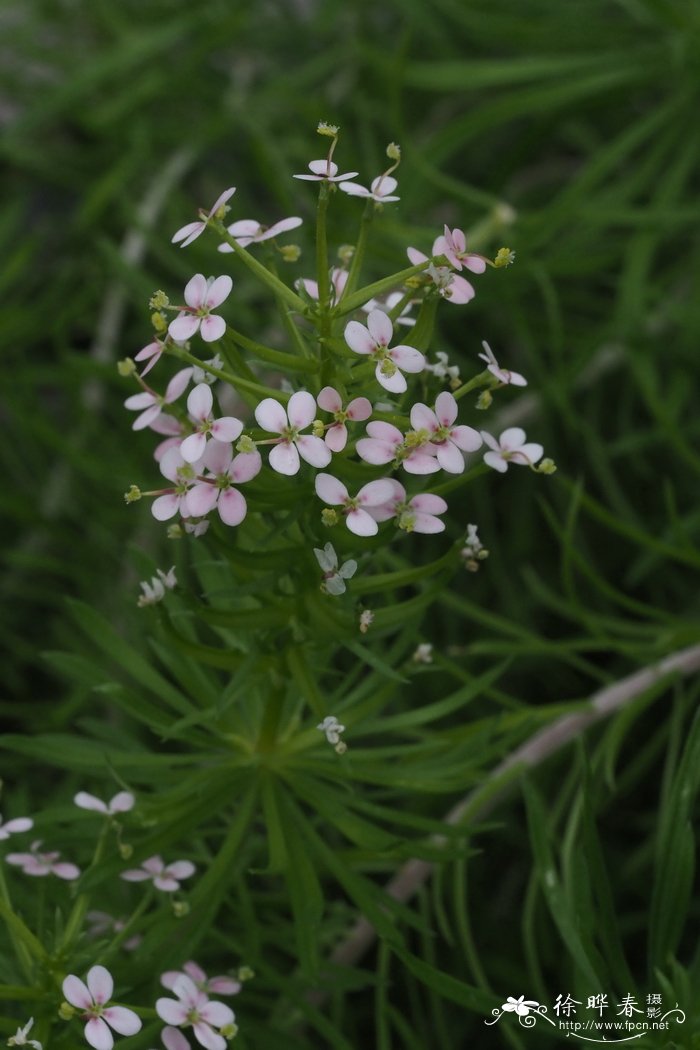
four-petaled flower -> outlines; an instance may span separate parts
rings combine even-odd
[[[317,405],[326,411],[333,413],[335,421],[328,429],[325,434],[325,442],[332,452],[339,452],[343,450],[347,442],[347,429],[345,424],[348,419],[355,422],[368,419],[372,411],[372,405],[366,397],[358,397],[351,400],[345,409],[343,409],[341,395],[332,387],[326,386],[319,393],[317,397]]]
[[[281,233],[289,231],[302,225],[303,221],[302,217],[290,217],[281,220],[269,227],[263,225],[254,219],[247,219],[239,220],[228,227],[227,231],[236,241],[240,246],[245,247],[252,243],[260,243],[273,238]],[[218,252],[229,253],[235,251],[231,245],[225,243],[218,246]]]
[[[335,183],[341,183],[347,180],[355,178],[359,172],[349,172],[338,176],[338,164],[325,158],[311,161],[308,166],[312,174],[294,174],[294,178],[307,181],[325,181]]]
[[[442,497],[431,493],[418,494],[408,499],[404,486],[395,479],[387,479],[392,494],[380,505],[369,508],[369,513],[379,523],[394,517],[398,527],[404,531],[426,534],[432,534],[444,531],[445,525],[437,515],[443,514],[447,509],[447,503]]]
[[[349,195],[371,199],[378,203],[395,202],[401,199],[397,196],[392,195],[397,186],[397,181],[394,177],[387,175],[381,175],[373,180],[369,189],[359,184],[352,182],[343,182],[339,188]]]
[[[191,979],[198,989],[206,994],[213,993],[224,995],[237,995],[241,988],[241,982],[226,975],[220,975],[209,978],[199,965],[191,960],[184,963],[182,971],[168,971],[162,974],[160,980],[162,985],[169,990],[173,990],[178,979],[183,976],[187,976]]]
[[[180,454],[187,463],[194,463],[203,456],[209,435],[220,442],[231,442],[239,437],[243,429],[243,423],[235,417],[227,416],[214,419],[212,415],[213,395],[210,386],[206,383],[199,383],[189,394],[187,404],[188,411],[196,425],[196,431],[184,439],[180,447]]]
[[[527,380],[520,374],[500,367],[489,345],[486,341],[482,341],[482,346],[486,352],[478,355],[480,359],[487,363],[487,370],[497,378],[501,384],[506,385],[523,386],[527,386]]]
[[[33,1025],[34,1020],[32,1016],[22,1028],[18,1028],[14,1036],[10,1037],[7,1041],[7,1046],[30,1046],[38,1050],[42,1050],[42,1044],[37,1040],[26,1038]]]
[[[537,1001],[525,1000],[525,996],[520,996],[518,999],[508,996],[506,1003],[502,1004],[501,1009],[505,1012],[513,1012],[520,1016],[527,1016],[531,1009],[535,1009],[540,1005]]]
[[[226,274],[208,280],[200,273],[193,276],[185,287],[184,296],[187,306],[183,308],[178,316],[168,325],[168,332],[173,339],[179,342],[185,342],[199,330],[202,338],[206,342],[211,342],[221,338],[226,331],[226,321],[220,316],[209,312],[223,303],[232,290],[232,278]]]
[[[379,309],[369,312],[367,328],[358,321],[349,321],[344,332],[345,341],[354,352],[363,355],[370,355],[376,362],[375,376],[380,384],[386,389],[395,393],[403,393],[407,388],[407,382],[401,370],[410,373],[420,373],[426,364],[423,354],[413,347],[401,344],[393,348],[388,348],[393,332],[393,325],[387,314]]]
[[[209,1000],[204,991],[200,990],[189,976],[180,974],[174,983],[172,990],[178,999],[159,998],[156,1003],[156,1011],[159,1017],[169,1025],[176,1026],[185,1026],[192,1025],[194,1034],[199,1043],[208,1050],[226,1050],[226,1039],[213,1029],[233,1024],[235,1019],[233,1011],[224,1003]]]
[[[326,504],[333,506],[342,506],[348,529],[356,535],[365,536],[375,535],[378,531],[377,521],[368,511],[385,503],[393,497],[392,481],[385,479],[372,481],[362,486],[355,497],[350,497],[347,488],[341,481],[326,473],[319,473],[315,480],[316,493]]]
[[[457,402],[451,393],[444,391],[437,396],[434,411],[422,403],[418,403],[413,406],[410,413],[411,424],[420,435],[425,434],[430,443],[430,449],[435,455],[442,469],[450,473],[463,473],[465,463],[462,452],[474,452],[482,446],[482,438],[476,430],[466,425],[453,426],[458,414]]]
[[[394,425],[380,420],[369,422],[365,430],[368,436],[357,441],[356,446],[357,453],[364,461],[374,465],[383,465],[397,460],[409,474],[427,474],[436,472],[441,468],[429,443],[424,449],[420,444],[410,445],[409,440],[413,441],[413,431],[405,437]]]
[[[175,233],[171,239],[171,243],[176,243],[181,242],[180,247],[186,247],[199,237],[206,227],[209,219],[217,215],[220,209],[223,209],[225,204],[236,191],[236,187],[230,187],[221,194],[208,213],[200,210],[200,220],[186,224]],[[220,215],[223,217],[223,210]]]
[[[491,449],[484,454],[484,462],[494,469],[500,472],[506,472],[510,463],[528,466],[533,466],[543,455],[543,446],[537,443],[526,443],[526,435],[523,429],[516,427],[512,427],[503,432],[498,440],[485,431],[480,432],[485,443]]]
[[[127,870],[121,873],[121,878],[127,881],[134,882],[152,880],[155,887],[165,892],[173,892],[179,889],[181,880],[191,877],[197,868],[189,861],[183,860],[174,862],[166,866],[161,857],[156,855],[143,862],[140,868]]]
[[[201,463],[210,473],[199,483],[194,485],[187,493],[186,503],[189,513],[196,517],[204,517],[216,506],[220,517],[223,523],[230,526],[236,526],[244,520],[247,512],[247,504],[244,497],[233,485],[249,481],[259,473],[262,463],[260,454],[256,451],[249,453],[240,453],[234,457],[231,444],[213,440],[207,446]]]
[[[164,395],[158,395],[154,390],[147,390],[131,396],[125,400],[124,405],[128,410],[140,410],[140,414],[132,425],[132,429],[139,430],[152,426],[161,415],[165,405],[170,404],[179,398],[186,388],[190,380],[193,370],[191,366],[177,372],[169,382]]]
[[[20,867],[25,874],[36,876],[45,876],[51,874],[68,881],[78,878],[81,870],[73,863],[60,861],[60,853],[56,851],[45,853],[39,852],[41,841],[35,841],[30,847],[30,853],[11,853],[6,856],[7,863]]]
[[[322,439],[313,435],[307,435],[299,433],[311,424],[316,415],[316,403],[314,398],[308,391],[298,391],[291,396],[286,410],[279,402],[272,398],[266,398],[258,404],[255,410],[255,417],[261,429],[281,435],[269,453],[269,465],[279,473],[291,476],[297,474],[300,468],[300,456],[311,465],[319,468],[328,465],[332,457],[330,449]]]
[[[143,1024],[134,1011],[125,1007],[107,1005],[113,994],[113,979],[108,970],[102,966],[96,964],[87,973],[87,985],[77,976],[69,975],[64,979],[62,987],[65,998],[72,1005],[83,1011],[82,1018],[87,1021],[84,1032],[87,1042],[97,1050],[111,1050],[115,1042],[109,1027],[121,1035],[130,1036],[140,1031]]]
[[[448,267],[431,265],[424,271],[434,285],[441,297],[454,304],[460,305],[468,302],[476,295],[472,284],[460,275],[452,272]],[[413,265],[428,262],[429,257],[415,248],[409,247],[407,251],[408,258]],[[433,255],[443,254],[435,251],[439,239],[433,244]]]
[[[345,580],[352,578],[357,569],[357,562],[351,559],[344,563],[339,568],[337,555],[331,543],[327,542],[322,549],[314,548],[314,554],[324,574],[324,581],[321,588],[331,595],[336,596],[342,594],[346,591]]]
[[[111,816],[131,810],[135,803],[135,798],[130,792],[124,791],[118,793],[107,803],[87,792],[81,791],[74,796],[74,803],[81,808],[99,812],[105,815]]]
[[[165,521],[171,519],[179,510],[182,517],[187,516],[186,497],[189,490],[195,481],[199,464],[192,464],[185,462],[178,448],[172,447],[165,452],[160,461],[159,466],[164,477],[174,483],[174,488],[163,491],[153,503],[151,509],[153,516],[160,521]]]
[[[4,823],[1,815],[0,817],[0,841],[6,840],[10,835],[23,832],[29,830],[33,827],[33,819],[26,817],[18,817]]]
[[[433,246],[433,256],[444,255],[454,268],[461,271],[463,266],[476,274],[482,274],[486,268],[485,260],[481,256],[467,252],[465,233],[460,229],[456,228],[451,231],[445,224],[443,234],[436,239]]]

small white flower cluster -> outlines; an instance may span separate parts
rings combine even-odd
[[[327,742],[333,746],[337,754],[344,754],[348,748],[345,742],[340,739],[340,735],[345,731],[346,727],[337,720],[336,716],[331,715],[325,717],[323,721],[316,726],[317,729],[325,734]]]
[[[140,608],[160,602],[164,597],[167,590],[172,590],[177,584],[177,580],[175,574],[175,565],[166,573],[159,569],[157,571],[157,576],[152,577],[151,581],[141,581],[140,586],[143,593],[138,597],[137,604]]]

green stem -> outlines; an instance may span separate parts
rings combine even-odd
[[[494,382],[495,378],[488,370],[485,370],[478,374],[470,380],[464,383],[453,392],[454,399],[458,400],[473,390],[482,387],[492,385],[497,385],[497,381]]]
[[[292,341],[300,352],[303,358],[308,359],[313,358],[313,354],[311,349],[304,338],[298,326],[293,319],[292,312],[283,300],[276,296],[276,298],[282,322],[286,330]],[[277,270],[273,260],[270,265],[270,271],[277,277]],[[300,362],[295,367],[301,370],[302,366]],[[307,370],[312,370],[309,364]],[[296,362],[300,359],[295,358]]]
[[[355,289],[364,259],[369,231],[375,212],[374,202],[368,199],[361,220],[360,228],[345,287],[343,293],[343,297],[349,297]]]
[[[26,978],[30,981],[32,977],[32,955],[39,959],[44,959],[46,954],[41,944],[34,936],[21,919],[14,911],[8,889],[5,882],[3,870],[0,866],[0,913],[5,921],[17,959]]]
[[[60,952],[66,952],[72,942],[80,931],[90,900],[90,894],[83,892],[77,897],[65,928],[63,939],[61,943]],[[107,820],[104,825],[97,842],[92,860],[86,872],[94,870],[99,864],[104,855],[108,836],[111,829],[111,821]]]
[[[257,343],[228,326],[227,335],[239,346],[260,359],[276,366],[292,371],[312,372],[319,370],[316,362],[308,359],[308,351],[305,355],[306,359],[302,360],[295,355],[287,352],[275,350],[262,344]],[[283,319],[291,320],[283,304],[280,304]]]
[[[286,684],[273,669],[269,690],[263,715],[256,749],[260,752],[269,752],[274,751],[284,704]]]
[[[173,356],[196,366],[239,389],[265,397],[271,396],[285,402],[289,399],[290,395],[282,391],[267,387],[262,384],[241,378],[225,371],[206,364],[189,352],[179,347],[170,347],[167,352]]]
[[[327,250],[327,213],[329,198],[329,184],[323,180],[320,184],[317,212],[316,233],[316,260],[317,280],[319,296],[319,309],[321,320],[322,335],[328,334],[324,329],[324,321],[326,321],[329,310],[330,290],[330,283]]]
[[[231,246],[238,257],[260,280],[270,288],[275,295],[287,302],[292,309],[304,315],[308,312],[304,301],[276,276],[272,273],[244,248],[230,235],[222,221],[215,221],[210,224],[227,244]]]
[[[334,318],[341,317],[355,310],[371,299],[381,295],[404,283],[410,278],[420,274],[432,263],[431,258],[425,261],[407,268],[364,287],[349,296],[344,296],[332,312]]]
[[[152,884],[148,890],[142,897],[141,901],[134,910],[124,926],[114,937],[111,942],[97,960],[97,963],[103,965],[113,956],[116,951],[130,935],[136,923],[141,917],[147,909],[154,896],[155,892]]]

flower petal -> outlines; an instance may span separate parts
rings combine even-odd
[[[410,373],[419,373],[424,369],[425,363],[425,357],[421,352],[410,346],[406,345],[398,345],[390,350],[388,355],[391,359],[402,371]]]
[[[329,412],[339,412],[342,408],[342,401],[339,392],[330,386],[325,386],[319,393],[316,400],[319,407]]]
[[[136,1034],[142,1028],[142,1022],[134,1011],[125,1007],[119,1006],[112,1006],[103,1011],[103,1016],[109,1025],[117,1032],[122,1035],[128,1036]]]
[[[376,345],[383,347],[389,346],[393,333],[393,326],[388,314],[381,310],[372,310],[368,316],[368,329]]]
[[[230,1007],[223,1003],[216,1001],[209,1001],[204,1005],[200,1011],[200,1015],[204,1021],[211,1025],[219,1028],[225,1025],[233,1023],[234,1019],[234,1014]]]
[[[435,408],[435,413],[440,424],[448,427],[452,425],[457,417],[458,413],[458,405],[453,395],[447,391],[443,391],[436,397]]]
[[[465,466],[465,461],[462,453],[456,445],[449,440],[443,444],[437,446],[436,458],[443,470],[453,474],[459,474],[463,473]]]
[[[166,1026],[161,1033],[161,1039],[167,1050],[191,1050],[189,1042],[179,1029],[171,1026]]]
[[[456,446],[466,452],[472,452],[478,450],[482,444],[482,439],[479,433],[474,428],[464,425],[460,425],[450,430],[450,438]]]
[[[173,517],[178,511],[180,504],[180,496],[173,493],[158,497],[151,506],[152,515],[159,521],[166,521]]]
[[[210,386],[206,383],[200,383],[192,389],[187,400],[187,407],[189,414],[202,423],[210,417],[213,405],[213,395]]]
[[[377,506],[389,501],[394,497],[395,489],[391,479],[379,479],[367,483],[360,489],[357,495],[357,499],[361,502],[363,506]]]
[[[501,473],[505,473],[508,468],[508,463],[503,459],[499,453],[492,451],[490,451],[484,454],[484,462],[489,466]]]
[[[518,448],[524,445],[526,441],[526,433],[522,428],[516,427],[511,427],[504,431],[499,438],[500,447],[503,449],[511,449]]]
[[[269,456],[269,465],[279,473],[289,476],[297,474],[300,468],[299,454],[295,445],[292,443],[284,441],[279,443],[271,449]]]
[[[204,466],[214,474],[225,474],[228,470],[232,460],[233,452],[230,442],[226,442],[215,439],[208,442],[203,459]]]
[[[195,221],[187,224],[179,229],[171,238],[171,243],[177,243],[182,241],[181,247],[184,247],[191,243],[202,233],[205,228],[205,223],[201,221]]]
[[[359,354],[366,355],[373,353],[376,349],[376,345],[374,340],[366,327],[359,322],[355,321],[350,321],[346,326],[344,330],[344,339],[348,346],[355,352]]]
[[[245,518],[247,511],[247,504],[243,495],[236,488],[230,488],[221,493],[218,503],[218,509],[219,515],[223,523],[233,527],[239,525]]]
[[[218,442],[231,442],[236,440],[242,432],[243,428],[243,423],[235,417],[225,416],[214,421],[211,428],[211,434]]]
[[[417,403],[412,406],[410,413],[410,420],[412,427],[416,430],[426,430],[431,433],[438,428],[438,420],[434,412],[428,406],[421,403]]]
[[[393,375],[389,376],[385,375],[382,371],[382,361],[377,363],[375,371],[375,376],[378,382],[387,390],[393,393],[402,393],[406,391],[407,387],[407,383],[405,378],[401,372],[397,370]]]
[[[96,1050],[112,1050],[114,1043],[113,1037],[106,1023],[99,1017],[93,1017],[88,1020],[84,1032],[87,1042]]]
[[[184,291],[185,303],[194,309],[199,309],[204,307],[208,291],[208,283],[203,274],[198,273],[193,276],[187,284]]]
[[[316,413],[316,402],[312,394],[307,391],[297,391],[290,397],[287,408],[287,414],[290,425],[301,430],[306,427],[314,420]]]
[[[113,980],[111,974],[104,966],[96,965],[91,968],[87,974],[87,985],[89,990],[92,995],[94,1002],[101,1005],[109,1001],[113,993]]]
[[[207,292],[204,304],[204,308],[212,309],[220,305],[229,295],[232,289],[232,278],[227,274],[217,277],[212,283]]]
[[[108,810],[106,803],[91,794],[84,792],[79,792],[73,797],[74,804],[81,808],[107,814]]]
[[[423,534],[433,534],[441,532],[445,530],[445,523],[438,518],[430,514],[424,513],[416,513],[412,531]]]
[[[348,529],[356,535],[363,536],[369,536],[377,534],[378,530],[378,525],[375,519],[368,514],[365,510],[359,508],[350,511],[346,516],[346,522]]]
[[[254,413],[256,421],[261,428],[270,432],[277,433],[281,433],[288,425],[287,415],[284,408],[279,402],[272,398],[264,398],[257,406]]]
[[[185,342],[195,334],[199,328],[201,319],[190,313],[182,313],[168,325],[168,332],[173,339],[178,342]]]
[[[110,813],[126,812],[131,810],[135,803],[135,796],[129,792],[123,791],[114,796],[110,802],[109,809]]]
[[[253,479],[260,472],[262,465],[262,460],[259,452],[255,451],[251,453],[239,453],[233,460],[229,472],[230,477],[237,483],[243,483]]]
[[[363,421],[369,418],[372,412],[372,406],[370,401],[364,397],[356,397],[347,405],[347,417],[353,421]]]
[[[296,439],[295,443],[300,455],[306,462],[315,467],[321,468],[326,466],[330,463],[332,456],[330,447],[321,438],[311,435],[301,435]]]
[[[226,322],[220,315],[209,315],[201,319],[200,330],[200,335],[205,342],[213,342],[222,338],[226,330]]]
[[[315,491],[321,500],[330,505],[343,505],[349,498],[348,490],[342,482],[330,475],[325,473],[319,473],[315,479]]]
[[[226,1050],[227,1044],[224,1038],[219,1034],[214,1032],[212,1028],[207,1024],[203,1022],[198,1022],[193,1025],[193,1032],[198,1042],[207,1050]]]
[[[348,433],[345,424],[341,423],[336,423],[327,430],[324,438],[326,446],[333,452],[340,452],[345,448],[347,441]]]
[[[207,515],[213,508],[216,504],[219,497],[220,490],[215,485],[211,484],[202,483],[194,486],[187,494],[185,501],[188,513],[195,517],[202,517]]]
[[[58,877],[67,881],[70,881],[76,879],[80,876],[80,869],[74,864],[67,862],[59,862],[51,865],[51,872]]]
[[[93,998],[84,982],[75,975],[68,975],[64,980],[62,986],[63,995],[70,1004],[81,1009],[89,1009],[93,1004]]]
[[[186,1022],[189,1007],[184,1001],[168,998],[160,998],[156,1001],[155,1008],[158,1016],[168,1024],[175,1025],[180,1025]]]
[[[198,432],[189,436],[181,443],[179,451],[183,459],[188,463],[194,463],[198,461],[205,452],[206,444],[206,436],[202,433]]]
[[[187,860],[180,860],[168,865],[164,873],[170,875],[179,880],[186,879],[190,877],[196,872],[196,868],[194,864]]]

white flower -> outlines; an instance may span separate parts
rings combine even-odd
[[[22,817],[16,818],[4,823],[0,815],[0,841],[6,840],[11,834],[23,832],[29,830],[33,827],[33,822],[32,818]]]
[[[339,188],[350,195],[371,199],[377,203],[397,202],[401,199],[397,196],[392,195],[397,187],[397,180],[390,175],[380,175],[373,180],[369,189],[357,183],[344,181]]]
[[[130,869],[121,873],[121,878],[127,881],[134,882],[152,880],[156,888],[166,892],[174,892],[180,888],[180,881],[192,876],[197,868],[190,861],[182,860],[174,862],[166,866],[161,857],[156,855],[143,862],[139,869]]]
[[[74,796],[74,803],[79,807],[88,810],[99,812],[109,816],[113,816],[117,813],[126,812],[132,809],[135,802],[135,798],[131,793],[124,791],[115,795],[108,804],[96,797],[88,793],[81,791]]]
[[[226,1050],[226,1040],[215,1028],[223,1028],[234,1024],[235,1016],[232,1010],[224,1003],[210,1000],[204,991],[198,988],[192,979],[184,974],[179,974],[171,989],[178,998],[159,998],[156,1002],[156,1013],[169,1026],[187,1026],[192,1025],[195,1038],[207,1050]]]
[[[429,664],[433,662],[433,645],[430,643],[420,643],[414,652],[412,658],[414,662],[418,663]]]
[[[525,1000],[524,996],[520,996],[517,1000],[509,996],[506,1003],[502,1004],[501,1009],[505,1012],[513,1012],[520,1016],[527,1016],[530,1010],[538,1007],[539,1003],[535,1001]]]
[[[531,467],[543,456],[543,447],[536,443],[526,443],[526,434],[520,427],[512,427],[503,432],[498,440],[485,431],[480,432],[485,443],[492,450],[484,453],[484,462],[499,472],[506,472],[510,462]]]
[[[317,725],[316,728],[324,733],[329,744],[336,746],[342,743],[340,739],[340,734],[344,732],[346,727],[338,722],[337,718],[331,715],[324,718],[323,722]]]
[[[345,580],[351,578],[357,570],[357,561],[349,560],[338,567],[338,557],[332,545],[329,541],[322,550],[314,547],[314,553],[319,564],[324,573],[324,581],[321,588],[331,595],[340,595],[346,591]]]
[[[30,1046],[35,1048],[35,1050],[42,1050],[42,1044],[36,1040],[28,1039],[27,1036],[33,1024],[33,1018],[30,1018],[23,1028],[18,1028],[15,1036],[10,1037],[7,1041],[7,1046]]]
[[[497,378],[501,384],[506,385],[523,386],[527,386],[527,381],[521,374],[504,369],[500,367],[489,345],[486,341],[482,341],[482,346],[486,352],[478,355],[480,359],[487,363],[487,370]]]
[[[361,612],[359,619],[359,628],[361,633],[366,634],[369,628],[374,619],[374,614],[372,610],[366,609]]]
[[[110,1027],[121,1035],[130,1036],[139,1032],[143,1024],[134,1011],[122,1006],[106,1006],[113,994],[113,980],[111,974],[103,966],[95,965],[87,973],[87,985],[75,975],[69,975],[64,979],[62,989],[66,1000],[72,1005],[84,1011],[81,1018],[87,1021],[84,1032],[87,1042],[97,1050],[112,1050],[114,1042]]]
[[[437,378],[442,379],[449,378],[456,381],[460,379],[459,367],[455,365],[449,365],[448,355],[443,351],[437,351],[436,356],[437,360],[435,364],[426,363],[425,370],[430,372]]]
[[[167,590],[172,590],[177,584],[177,580],[175,576],[175,565],[166,573],[159,569],[157,571],[157,576],[152,577],[151,581],[141,581],[140,586],[143,592],[139,597],[137,601],[137,607],[143,607],[160,602],[164,597]],[[84,806],[83,808],[96,808]]]
[[[216,381],[217,377],[202,367],[193,366],[192,371],[192,377],[193,381],[197,386],[201,383],[206,383],[211,386]],[[218,353],[212,358],[202,363],[220,371],[223,367],[224,362]]]

